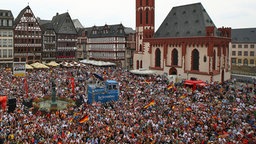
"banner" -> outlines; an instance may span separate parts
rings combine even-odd
[[[6,110],[7,100],[7,96],[0,96],[0,102],[1,106],[4,111]]]
[[[19,77],[24,77],[26,72],[26,68],[25,67],[26,63],[24,62],[13,62],[13,75]]]

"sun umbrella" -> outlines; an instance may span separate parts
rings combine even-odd
[[[46,64],[46,65],[55,67],[61,65],[55,62],[56,61],[52,61]]]
[[[49,68],[49,67],[41,63],[37,62],[30,65],[33,66],[33,67],[38,69],[43,68],[41,69],[45,68]]]
[[[31,65],[27,64],[25,66],[26,69],[33,69],[33,67]]]

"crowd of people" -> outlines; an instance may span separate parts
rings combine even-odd
[[[35,144],[97,144],[106,143],[110,144],[123,143],[145,144],[152,143],[203,143],[227,143],[234,144],[238,143],[251,144],[256,143],[256,95],[254,92],[254,87],[246,84],[237,84],[232,80],[221,83],[215,82],[208,83],[207,87],[195,91],[182,85],[169,82],[166,78],[155,74],[147,76],[135,75],[124,69],[116,67],[99,67],[91,65],[70,68],[58,67],[47,69],[38,69],[27,71],[26,77],[27,91],[24,88],[24,78],[20,77],[13,77],[12,72],[1,69],[0,74],[0,88],[2,95],[7,95],[16,98],[16,109],[12,112],[0,110],[0,143]],[[95,103],[91,105],[86,103],[87,95],[86,91],[88,82],[94,81],[93,73],[101,74],[106,79],[110,79],[118,81],[120,86],[120,91],[119,100],[106,103]],[[51,95],[51,80],[54,79],[56,86],[56,97],[69,97],[75,100],[81,100],[81,104],[76,106],[54,112],[48,112],[34,111],[33,107],[29,108],[23,104],[24,100],[32,100]],[[70,82],[69,77],[74,77],[75,83],[75,96],[69,86]],[[85,116],[89,116],[85,122],[81,123],[78,121]],[[170,89],[168,85],[174,85]],[[149,105],[151,101],[155,102]]]

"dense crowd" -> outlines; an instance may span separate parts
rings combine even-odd
[[[209,83],[205,88],[193,91],[189,88],[182,85],[175,84],[171,89],[167,88],[171,83],[164,77],[157,75],[142,76],[132,74],[126,70],[120,68],[110,67],[99,67],[88,65],[82,67],[64,68],[60,67],[43,70],[39,69],[27,71],[26,77],[28,88],[27,93],[24,87],[24,78],[13,77],[12,72],[1,69],[0,76],[0,87],[1,93],[17,99],[17,106],[14,112],[9,113],[1,109],[0,116],[0,143],[44,144],[68,144],[79,144],[83,143],[90,144],[109,143],[107,144],[124,143],[133,143],[137,144],[148,143],[222,143],[227,143],[234,144],[238,143],[251,144],[256,143],[256,96],[254,92],[254,87],[246,84],[238,84],[231,80],[221,83],[215,82]],[[87,82],[95,81],[94,72],[103,75],[105,79],[110,79],[118,81],[120,85],[120,95],[118,101],[103,104],[97,103],[90,105],[86,103],[87,96],[86,89]],[[40,98],[51,94],[51,79],[55,80],[57,97],[69,97],[75,100],[80,99],[82,104],[61,111],[44,113],[39,111],[35,112],[23,104],[24,100]],[[75,96],[69,88],[69,78],[74,76],[75,82]],[[81,123],[78,122],[84,115],[88,115],[88,121]],[[154,104],[144,107],[153,100]]]

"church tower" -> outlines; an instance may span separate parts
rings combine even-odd
[[[148,38],[152,38],[154,34],[155,22],[155,0],[136,0],[136,52],[141,53],[139,52],[144,52],[143,45],[143,39]]]

